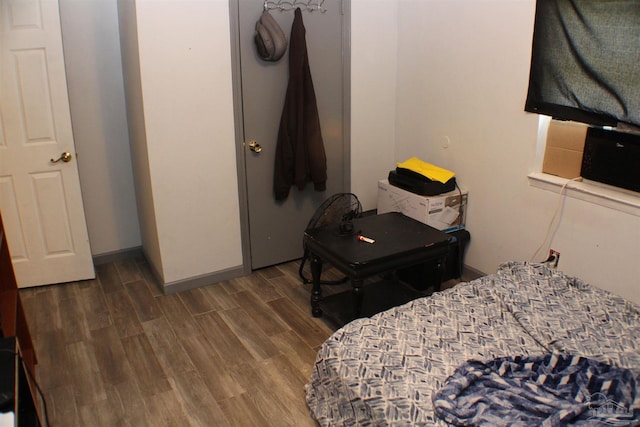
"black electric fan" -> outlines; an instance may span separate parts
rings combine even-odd
[[[341,235],[346,235],[354,233],[352,220],[361,216],[362,212],[362,206],[356,195],[352,193],[337,193],[325,200],[322,204],[316,211],[307,226],[305,231],[333,224],[339,224],[338,230]],[[304,276],[303,271],[304,266],[309,254],[308,248],[304,247],[304,254],[299,269],[299,274],[304,284],[312,283],[312,281]],[[336,284],[345,283],[347,276],[341,279],[330,281],[321,281],[320,284]]]

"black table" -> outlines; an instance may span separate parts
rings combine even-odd
[[[320,279],[323,261],[329,263],[344,274],[351,280],[353,299],[353,319],[362,316],[363,284],[364,278],[427,262],[437,261],[438,268],[442,273],[449,248],[450,235],[399,213],[392,212],[380,215],[371,215],[353,220],[353,232],[341,232],[340,224],[334,224],[306,231],[303,240],[305,249],[309,251],[313,286],[311,298],[312,315],[319,318],[324,313],[321,307],[322,295]],[[374,240],[373,244],[360,239],[359,235]]]

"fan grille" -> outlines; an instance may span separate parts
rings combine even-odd
[[[362,214],[362,206],[355,194],[351,193],[339,193],[330,197],[318,208],[308,224],[306,230],[309,230],[327,225],[347,223],[358,217]],[[309,255],[305,247],[304,254],[299,269],[299,274],[303,282],[307,284],[313,281],[309,279],[303,273],[305,262]],[[321,284],[338,284],[343,283],[347,280],[346,275],[344,278],[332,281],[320,281]]]
[[[338,193],[327,199],[316,211],[314,215],[309,222],[306,229],[308,230],[331,224],[336,224],[342,222],[349,221],[361,215],[362,211],[362,207],[357,197],[352,193]]]

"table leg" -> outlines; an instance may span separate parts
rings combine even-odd
[[[353,293],[354,303],[354,313],[356,319],[361,315],[362,310],[363,296],[363,280],[352,280]]]
[[[322,263],[321,259],[317,256],[312,254],[311,259],[310,267],[312,276],[312,281],[313,283],[312,288],[311,299],[312,315],[315,317],[322,317],[322,311],[320,307],[320,303],[322,299],[320,280],[321,280]]]

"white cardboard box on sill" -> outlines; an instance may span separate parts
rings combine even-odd
[[[468,198],[468,191],[463,189],[449,192],[434,196],[422,196],[392,185],[385,179],[378,182],[378,190],[377,213],[381,214],[389,212],[398,212],[438,229],[446,232],[465,228],[466,222],[466,213]]]

